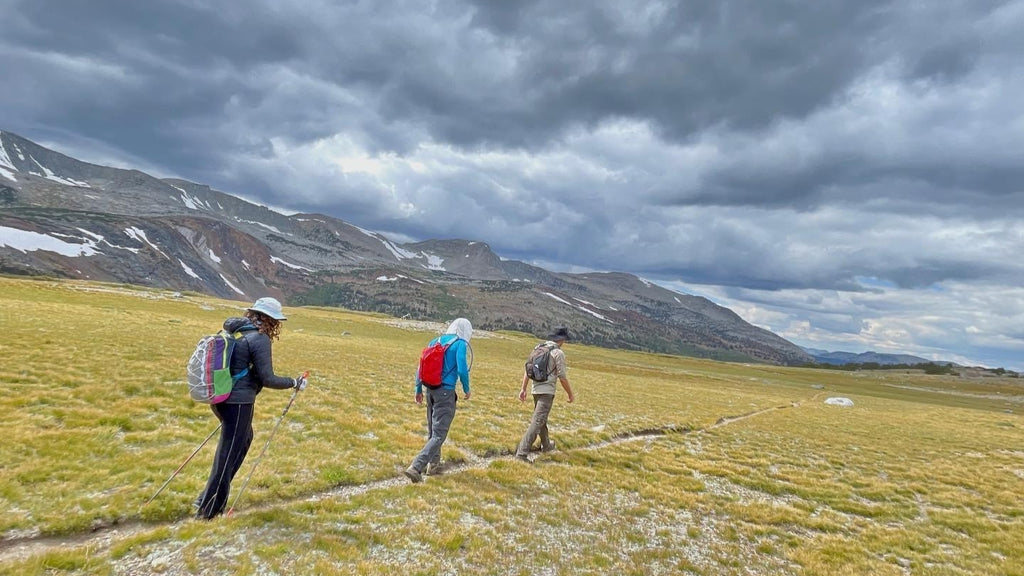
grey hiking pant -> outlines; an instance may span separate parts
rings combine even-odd
[[[539,436],[541,440],[541,446],[548,446],[550,442],[547,423],[554,399],[554,394],[533,394],[535,407],[529,427],[519,443],[515,456],[527,456],[534,441]]]
[[[429,439],[433,434],[434,407],[436,402],[434,395],[428,394],[425,399],[426,409],[427,438]],[[432,457],[429,462],[430,465],[439,465],[441,460],[441,448],[439,445],[437,452]]]
[[[426,393],[426,398],[428,414],[428,429],[429,437],[424,447],[414,460],[411,467],[421,473],[425,471],[428,463],[439,463],[441,447],[445,441],[455,414],[456,409],[457,395],[455,390],[427,388]]]

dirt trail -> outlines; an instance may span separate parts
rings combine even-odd
[[[88,547],[92,555],[109,549],[114,543],[151,530],[181,525],[193,520],[189,518],[170,522],[147,523],[139,520],[132,520],[111,525],[101,525],[86,533],[50,536],[33,535],[10,538],[0,541],[0,565],[57,550],[78,547]],[[714,424],[700,429],[674,425],[623,432],[608,440],[575,448],[579,450],[595,450],[623,443],[655,438],[671,434],[690,434],[704,432],[780,410],[800,407],[801,402],[795,401],[790,404],[771,407],[739,415],[719,418]],[[396,470],[396,477],[359,484],[342,486],[301,498],[245,508],[244,514],[270,509],[285,503],[301,501],[313,502],[331,499],[345,499],[371,491],[395,488],[407,484],[408,480]],[[512,455],[508,453],[484,457],[469,455],[466,462],[451,466],[444,474],[456,474],[467,470],[485,468],[495,461],[512,459]],[[812,401],[823,393],[811,397]]]

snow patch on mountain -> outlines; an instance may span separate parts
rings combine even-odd
[[[82,228],[76,228],[81,232],[92,239],[93,246],[97,246],[101,243],[103,243],[110,247],[117,249],[126,250],[136,254],[141,250],[137,248],[127,247],[114,244],[106,239],[103,235],[97,234]],[[61,235],[70,238],[77,238],[77,237],[69,235]]]
[[[566,304],[566,305],[573,306],[571,303],[567,301],[556,295],[549,292],[542,292],[546,295],[559,302]]]
[[[244,296],[246,294],[236,286],[229,281],[223,274],[219,274],[220,277],[225,284],[234,291],[239,294]]]
[[[119,246],[97,234],[94,234],[80,227],[79,231],[83,234],[90,236],[95,240],[97,245],[101,242],[113,248],[117,248],[119,250],[127,250],[133,254],[138,254],[141,248],[133,248],[130,246]]]
[[[606,322],[615,324],[614,322],[601,314],[581,306],[577,306],[576,308],[597,318]]]
[[[193,269],[181,260],[179,258],[179,262],[186,274],[198,280],[203,280],[200,276],[195,273]]]
[[[209,208],[209,206],[204,204],[202,200],[197,197],[190,195],[187,193],[183,193],[180,197],[181,200],[186,207],[195,210],[200,210]]]
[[[274,263],[286,266],[290,268],[300,270],[304,270],[312,272],[312,270],[308,268],[298,265],[290,263],[280,258],[271,255],[271,261]]]
[[[354,228],[362,233],[375,239],[379,239],[379,236],[375,233],[366,229],[360,227],[356,225],[347,222],[345,223]]]
[[[283,232],[279,229],[274,226],[265,224],[257,221],[246,220],[236,217],[235,221],[247,223],[259,226],[269,230],[275,233],[284,235],[293,236],[293,234]]]
[[[556,295],[549,292],[542,292],[546,295],[557,301],[587,313],[599,319],[611,323],[615,323],[599,313],[582,306],[576,305]]]
[[[48,235],[9,227],[0,226],[0,246],[10,247],[23,253],[37,250],[53,252],[70,257],[89,256],[103,253],[96,248],[96,242],[87,240],[83,243],[68,243]]]
[[[401,247],[379,234],[352,224],[346,223],[365,235],[380,241],[383,245],[397,260],[414,259],[419,258],[421,255],[428,258],[428,269],[436,269],[443,270],[443,268],[434,268],[430,267],[430,257],[422,253],[418,254]],[[438,267],[443,260],[438,259]]]
[[[222,262],[222,259],[211,249],[209,249],[209,255],[212,261],[213,261],[218,264]]]
[[[58,176],[48,168],[39,163],[35,158],[30,155],[29,158],[34,163],[43,171],[43,174],[39,174],[31,171],[30,174],[34,174],[65,185],[88,188],[91,187],[88,183],[67,178],[63,178]]]
[[[12,181],[17,182],[13,172],[11,171],[17,171],[9,157],[4,145],[2,138],[0,134],[0,175]]]
[[[399,260],[417,258],[417,254],[402,248],[391,242],[391,241],[379,236],[374,236]]]
[[[4,132],[0,131],[0,165],[5,165],[13,170],[17,170],[11,161],[5,148],[2,136]],[[25,158],[22,152],[15,142],[10,143],[20,160],[24,161]]]
[[[149,240],[144,230],[133,226],[124,230],[124,233],[131,238],[146,244],[169,260],[171,258],[165,253],[155,244]]]
[[[443,267],[444,259],[440,257],[433,254],[429,254],[421,251],[421,255],[427,259],[427,263],[424,267],[430,270],[446,271],[447,270]]]
[[[77,230],[99,242],[104,240],[104,236],[92,232],[81,228],[77,228]]]

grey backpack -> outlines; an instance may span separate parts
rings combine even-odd
[[[555,368],[551,364],[551,353],[554,348],[546,343],[541,343],[532,350],[525,364],[525,369],[526,373],[531,380],[539,382],[547,381]]]

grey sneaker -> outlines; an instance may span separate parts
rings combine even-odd
[[[411,482],[416,483],[422,482],[422,477],[421,473],[414,468],[409,466],[403,473]]]
[[[441,475],[447,470],[448,466],[442,463],[438,463],[436,464],[428,464],[426,469],[425,474],[429,476]]]

